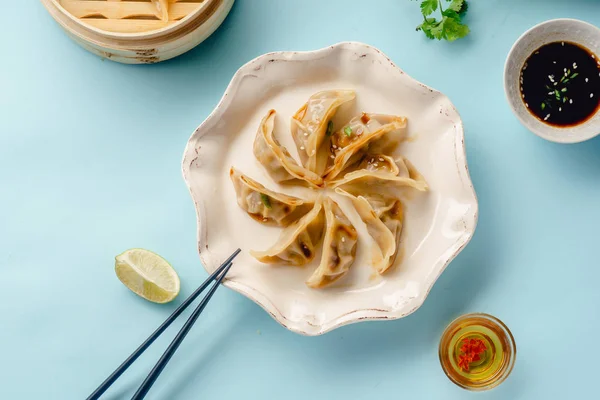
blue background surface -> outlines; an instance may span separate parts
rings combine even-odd
[[[355,1],[351,0],[319,1],[238,0],[222,27],[204,43],[183,57],[153,66],[128,66],[102,60],[71,42],[37,1],[11,1],[12,17],[4,19],[1,27],[0,128],[0,399],[83,399],[206,277],[196,251],[195,211],[180,173],[181,156],[191,131],[212,111],[237,68],[262,53],[279,50],[311,50],[351,39],[377,46],[410,75],[450,96],[465,121],[468,161],[480,203],[480,221],[473,241],[443,274],[419,312],[399,321],[356,324],[313,339],[288,332],[251,301],[229,290],[220,290],[149,394],[148,399],[473,399],[559,399],[592,398],[597,380],[600,283],[598,232],[600,225],[600,139],[572,146],[548,143],[527,132],[512,115],[503,95],[502,76],[504,60],[517,36],[534,24],[551,18],[572,17],[600,25],[600,2],[593,0],[473,0],[468,19],[473,35],[456,43],[432,42],[413,29],[420,20],[418,3],[406,0]],[[456,387],[443,375],[436,352],[443,328],[459,314],[484,311],[503,319],[515,334],[518,350],[517,364],[509,380],[489,393],[473,394]],[[180,298],[164,307],[144,301],[124,288],[113,273],[113,257],[131,246],[152,249],[171,261],[183,280]],[[106,399],[129,398],[170,341],[183,319],[149,349],[106,395]]]

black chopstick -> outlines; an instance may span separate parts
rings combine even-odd
[[[213,280],[225,270],[230,268],[232,260],[242,251],[238,248],[229,258],[225,260],[222,265],[210,275],[203,284],[191,294],[150,336],[95,390],[92,394],[88,396],[86,400],[97,400],[122,374],[171,324],[210,284]],[[222,275],[219,281],[222,280]]]
[[[216,281],[213,286],[191,315],[167,349],[146,378],[132,398],[132,400],[142,400],[146,395],[166,365],[177,350],[179,346],[190,330],[208,303],[232,265],[231,264],[225,268],[225,269]]]

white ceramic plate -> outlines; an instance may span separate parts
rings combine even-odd
[[[196,207],[198,222],[198,249],[204,266],[210,273],[239,246],[242,250],[225,282],[226,286],[243,294],[257,303],[288,329],[306,335],[319,335],[343,325],[363,320],[397,319],[408,315],[420,307],[436,280],[448,264],[469,242],[476,227],[478,204],[467,168],[462,121],[446,96],[410,78],[379,50],[361,43],[341,43],[324,49],[308,52],[275,52],[258,57],[238,70],[217,107],[192,135],[186,148],[183,161],[183,173]],[[238,207],[228,172],[232,165],[271,188],[278,189],[252,155],[252,145],[260,121],[270,108],[277,110],[276,135],[294,155],[295,148],[289,134],[289,118],[314,92],[327,89],[355,89],[358,96],[352,112],[363,111],[401,115],[409,117],[409,140],[400,150],[424,175],[432,189],[428,194],[416,196],[407,203],[400,264],[384,277],[374,276],[366,258],[369,244],[357,223],[360,236],[356,261],[349,274],[329,288],[322,290],[309,289],[304,283],[318,262],[319,253],[313,264],[303,268],[266,266],[247,254],[250,249],[267,249],[277,238],[281,229],[260,225]],[[283,188],[283,192],[295,194],[293,189]],[[358,217],[354,214],[349,216],[354,223]]]

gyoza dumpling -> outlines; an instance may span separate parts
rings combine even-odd
[[[276,111],[271,109],[261,122],[253,146],[253,151],[255,156],[267,171],[274,181],[279,183],[299,179],[307,182],[313,186],[317,187],[322,185],[323,181],[321,177],[313,172],[303,167],[299,166],[289,153],[285,147],[282,147],[273,134],[275,117]]]
[[[168,18],[169,2],[168,0],[152,0],[155,5],[157,9],[159,14],[159,18],[163,21],[168,21],[169,17]]]
[[[373,203],[376,214],[378,214],[381,220],[395,237],[396,248],[393,254],[390,258],[388,267],[378,271],[381,274],[385,273],[394,263],[400,250],[400,243],[403,226],[404,216],[404,208],[402,202],[398,199],[392,199],[389,203],[383,207],[378,207]]]
[[[332,128],[333,124],[331,120],[335,114],[339,106],[355,98],[355,92],[351,90],[331,90],[317,93],[310,97],[308,101],[300,108],[292,118],[292,135],[298,150],[299,155],[303,165],[310,170],[320,175],[324,172],[326,165],[328,155],[326,149],[319,152],[328,132]]]
[[[259,261],[264,263],[275,264],[279,263],[299,266],[307,264],[314,258],[317,246],[322,237],[324,229],[324,216],[322,210],[322,202],[319,198],[315,204],[312,210],[297,221],[284,229],[276,243],[269,249],[265,251],[255,251],[251,250],[249,253]]]
[[[374,243],[371,253],[371,263],[380,275],[384,273],[392,266],[397,255],[400,237],[402,229],[402,209],[400,208],[398,212],[396,201],[401,208],[401,204],[398,200],[383,197],[370,195],[366,198],[362,196],[356,197],[338,188],[336,192],[350,198],[357,212],[366,226],[369,234],[373,239]]]
[[[308,203],[301,199],[283,194],[277,193],[264,187],[264,186],[239,172],[232,167],[230,170],[230,177],[233,183],[237,196],[238,205],[250,215],[255,220],[262,223],[280,226],[287,226],[295,219],[305,213],[312,204]]]
[[[321,260],[318,267],[311,276],[306,283],[309,287],[316,288],[322,288],[334,282],[346,274],[355,259],[357,241],[358,237],[357,231],[343,212],[335,202],[327,197],[324,204],[326,223],[326,229]]]
[[[370,114],[364,113],[359,117],[355,117],[342,128],[334,133],[331,138],[330,153],[334,158],[333,164],[329,166],[325,174],[325,180],[331,180],[335,178],[347,167],[358,161],[367,151],[374,153],[388,153],[398,145],[405,134],[407,123],[407,118],[385,115]]]
[[[428,185],[424,178],[407,159],[396,160],[399,173],[397,174],[383,170],[374,170],[362,169],[353,171],[345,174],[343,178],[329,183],[330,186],[335,188],[340,187],[346,191],[352,193],[361,192],[368,186],[372,192],[379,192],[381,188],[389,189],[395,187],[411,187],[420,191],[428,191]]]
[[[403,162],[396,162],[393,157],[383,154],[365,153],[359,161],[344,171],[348,173],[360,170],[383,172],[389,173],[393,175],[399,175],[402,170],[402,176],[408,177],[408,170]]]

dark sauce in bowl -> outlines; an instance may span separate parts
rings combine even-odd
[[[577,44],[568,42],[552,42],[541,47],[531,54],[524,64],[520,76],[520,84],[521,96],[528,110],[541,121],[547,124],[560,127],[567,127],[581,124],[593,117],[600,107],[600,62],[597,56],[585,48]]]

